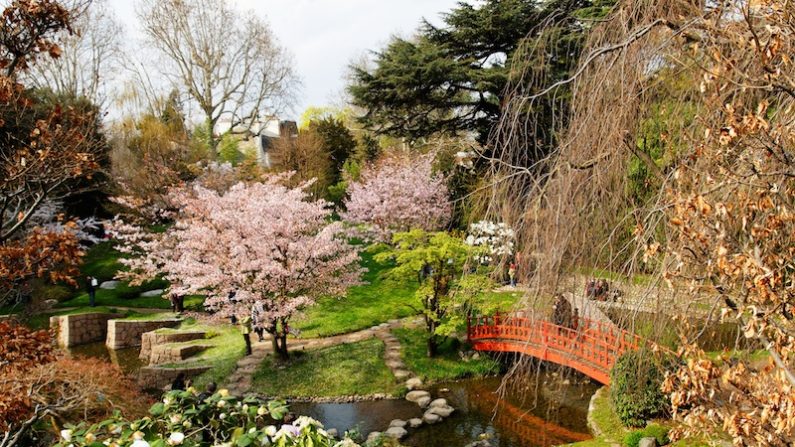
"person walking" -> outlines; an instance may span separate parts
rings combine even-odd
[[[256,301],[252,306],[251,312],[252,326],[254,331],[258,337],[258,341],[261,342],[264,340],[264,323],[262,320],[262,315],[264,311],[263,306],[261,301]]]
[[[516,287],[516,266],[515,262],[511,262],[509,266],[508,272],[510,284],[511,287]]]
[[[96,307],[96,289],[98,286],[98,280],[92,276],[87,276],[87,288],[89,299],[89,307]]]
[[[240,328],[245,342],[246,350],[246,354],[247,356],[252,354],[252,349],[250,336],[252,319],[249,315],[240,319]]]

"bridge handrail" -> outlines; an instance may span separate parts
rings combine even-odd
[[[488,340],[503,340],[513,343],[519,342],[536,345],[551,350],[576,357],[576,360],[590,364],[607,374],[619,356],[628,350],[635,350],[648,343],[648,341],[613,324],[584,318],[577,319],[577,329],[562,326],[540,319],[528,317],[523,311],[509,314],[482,315],[468,318],[467,337],[469,341]]]

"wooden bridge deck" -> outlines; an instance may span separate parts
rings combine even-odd
[[[579,319],[576,328],[563,327],[550,322],[528,317],[521,313],[516,313],[469,318],[467,331],[468,339],[475,349],[480,351],[513,352],[529,355],[547,361],[570,367],[604,384],[610,384],[610,370],[620,355],[627,351],[637,349],[646,343],[642,338],[619,328],[613,323],[583,318]]]

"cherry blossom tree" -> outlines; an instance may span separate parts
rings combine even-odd
[[[314,303],[318,296],[343,296],[349,287],[358,284],[361,272],[358,262],[358,254],[348,242],[341,222],[329,222],[331,211],[326,201],[308,201],[308,182],[292,188],[283,185],[288,176],[268,176],[263,183],[237,184],[223,194],[198,185],[173,192],[173,200],[180,205],[181,211],[172,227],[162,234],[146,233],[139,228],[117,223],[115,231],[124,244],[122,251],[140,255],[123,261],[131,270],[120,275],[135,284],[161,274],[171,283],[169,293],[177,295],[203,294],[207,296],[205,307],[224,316],[248,314],[255,303],[262,304],[261,318],[266,324],[264,329],[272,335],[274,351],[283,357],[287,357],[287,338],[289,319],[299,310]]]
[[[389,240],[392,233],[418,228],[429,231],[442,229],[451,219],[451,209],[445,177],[433,172],[434,153],[419,156],[392,155],[375,165],[369,166],[364,169],[359,180],[351,184],[349,191],[349,198],[345,203],[344,219],[352,223],[365,225],[375,238],[385,241]]]

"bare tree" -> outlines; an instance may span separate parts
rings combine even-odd
[[[209,2],[202,0],[142,0],[138,9],[138,14],[148,41],[164,58],[165,63],[158,65],[163,75],[190,97],[203,114],[211,135],[222,117],[229,120],[228,127],[231,132],[248,133],[261,116],[280,113],[289,101],[297,81],[287,52],[279,46],[268,25],[253,12],[241,13],[233,9],[228,0]],[[218,139],[214,138],[213,146],[217,145]]]
[[[33,66],[26,75],[31,85],[40,88],[49,88],[58,93],[87,98],[102,108],[107,105],[109,94],[109,82],[118,71],[121,51],[122,27],[108,6],[106,0],[94,0],[90,2],[66,2],[75,19],[73,34],[64,34],[60,40],[60,57],[43,59]]]

